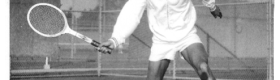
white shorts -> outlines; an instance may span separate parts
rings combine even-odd
[[[180,52],[182,51],[190,45],[196,43],[202,43],[199,37],[195,32],[194,34],[190,34],[185,38],[178,42],[174,43],[154,43],[152,44],[151,53],[149,59],[151,61],[158,61],[164,59],[174,60],[175,56],[178,51]]]

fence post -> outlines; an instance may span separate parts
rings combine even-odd
[[[75,50],[76,48],[75,47],[74,36],[71,36],[71,59],[75,58],[74,57]],[[75,16],[73,14],[71,17],[71,23],[72,25],[71,24],[72,28],[73,29],[75,30],[76,23],[75,22]],[[72,13],[74,13],[73,11]]]
[[[98,15],[99,19],[98,17],[99,21],[98,19],[99,23],[99,27],[98,25],[99,29],[99,41],[102,42],[102,0],[99,0],[99,17]],[[98,52],[98,72],[97,70],[98,74],[98,77],[102,76],[101,75],[101,54],[102,53]]]
[[[207,51],[209,55],[210,53],[210,38],[209,34],[205,34],[207,35],[207,43],[206,41],[207,47]]]
[[[272,52],[273,48],[273,44],[272,46],[273,42],[273,36],[272,38],[273,34],[273,30],[272,25],[273,27],[272,18],[272,13],[273,15],[272,10],[272,0],[269,0],[267,4],[267,20],[268,24],[267,24],[268,38],[267,36],[268,40],[267,38],[268,42],[267,40],[268,44],[268,49],[267,49],[269,54],[267,60],[267,67],[268,65],[267,74],[267,80],[273,80],[273,64],[272,66],[273,62],[273,50]]]
[[[173,64],[173,73],[172,78],[175,80],[176,78],[176,59],[174,59]]]

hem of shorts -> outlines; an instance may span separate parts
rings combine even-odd
[[[179,52],[181,52],[191,45],[197,43],[203,43],[200,41],[196,42],[194,42],[190,44],[187,46],[186,46],[179,50]]]
[[[198,42],[194,42],[190,44],[189,45],[184,47],[181,49],[180,49],[178,53],[180,53],[188,47],[193,44],[198,43],[203,43],[200,41],[196,41]],[[165,58],[153,60],[149,59],[149,61],[159,61],[165,59],[171,60],[172,62],[175,58],[175,57],[172,59],[164,57]],[[182,55],[180,54],[179,54],[180,56]]]

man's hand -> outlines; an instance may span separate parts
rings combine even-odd
[[[217,17],[217,16],[221,18],[222,18],[222,14],[218,6],[216,5],[212,8],[210,8],[211,13],[216,19]]]
[[[109,40],[103,43],[100,43],[102,44],[98,47],[100,48],[99,52],[111,54],[111,52],[107,52],[109,47],[110,50],[113,50],[115,47],[114,43],[112,42],[114,41]]]

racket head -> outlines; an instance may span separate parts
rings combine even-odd
[[[28,11],[27,16],[27,20],[30,27],[37,33],[45,37],[56,37],[60,35],[65,33],[65,31],[68,27],[68,25],[66,17],[62,10],[61,10],[57,7],[51,4],[47,3],[40,3],[33,5]]]

